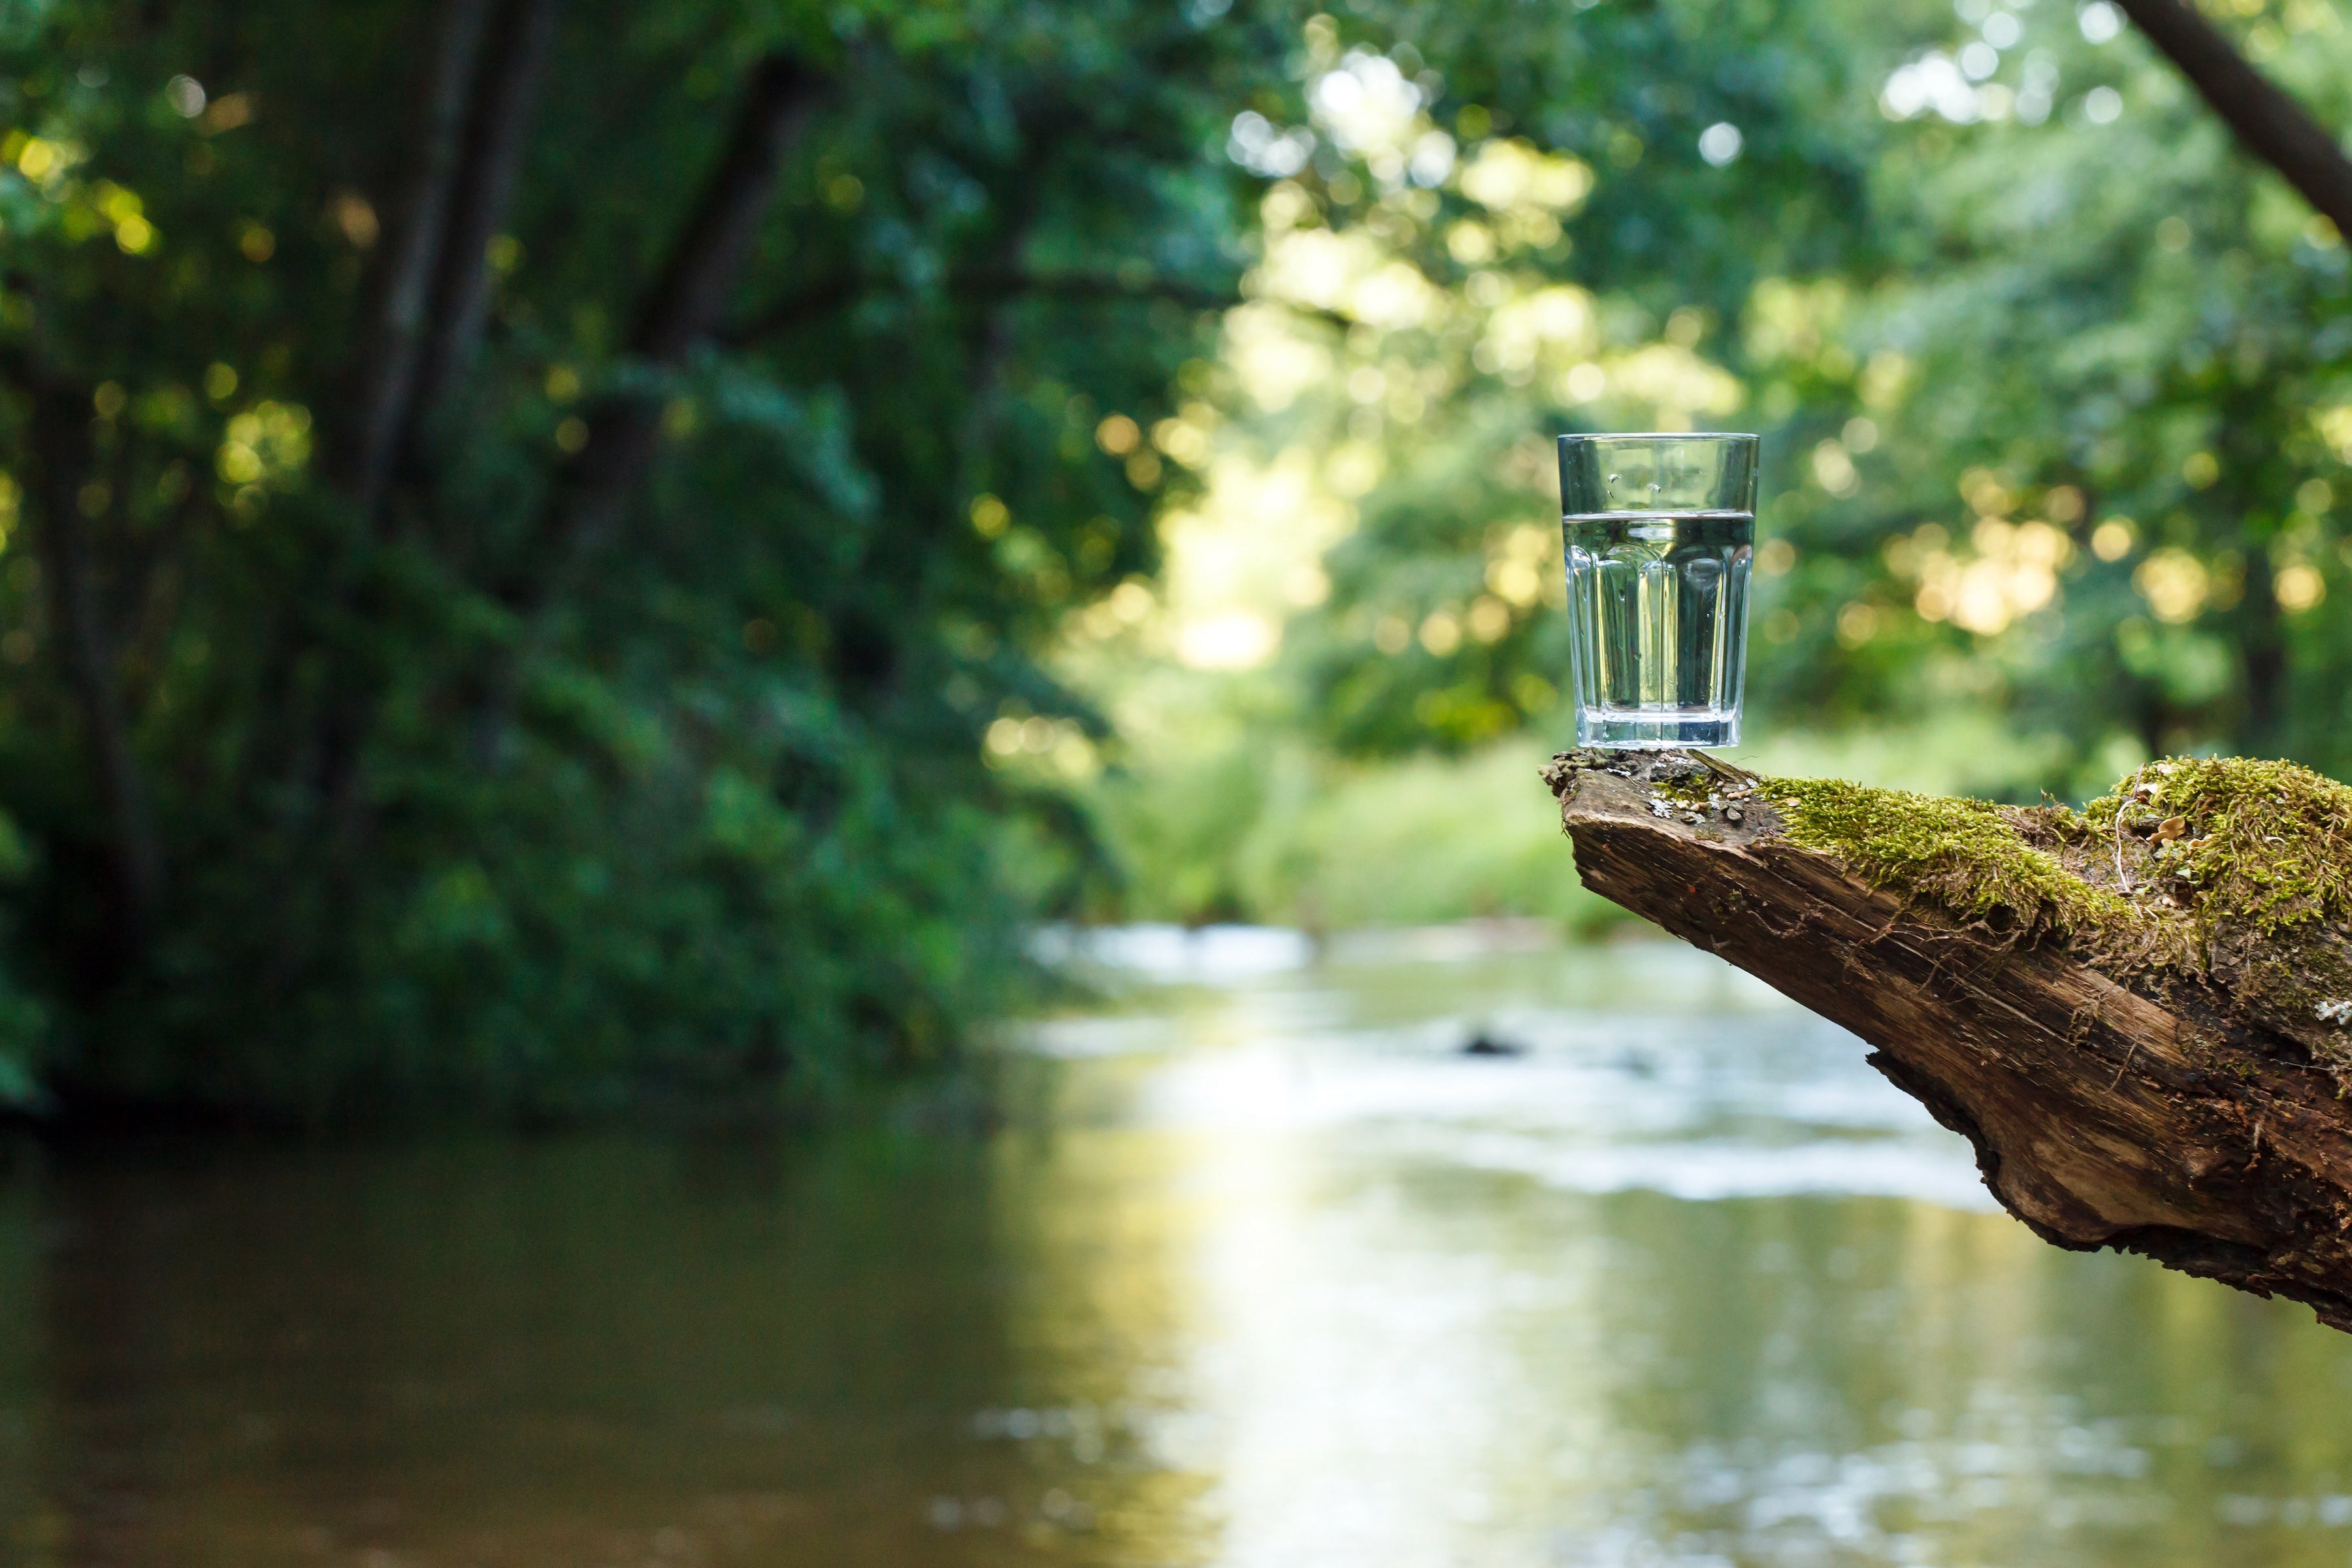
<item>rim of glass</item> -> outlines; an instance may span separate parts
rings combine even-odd
[[[1561,442],[1589,442],[1616,440],[1658,440],[1701,441],[1760,440],[1757,433],[1721,432],[1624,432],[1621,433],[1585,433],[1559,435],[1557,439]]]

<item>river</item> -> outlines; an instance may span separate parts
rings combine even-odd
[[[1214,1564],[1255,1568],[2340,1563],[2352,1552],[2352,1342],[2310,1317],[2122,1257],[2059,1253],[1990,1205],[1961,1144],[1867,1069],[1860,1043],[1701,954],[1654,942],[1565,949],[1503,926],[1347,938],[1318,954],[1286,932],[1125,931],[1060,945],[1104,1000],[1006,1033],[1001,1120],[915,1114],[820,1135],[602,1135],[268,1147],[17,1148],[0,1161],[0,1560],[21,1564],[545,1568],[654,1564]]]

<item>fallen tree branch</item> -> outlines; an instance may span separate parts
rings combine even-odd
[[[2352,791],[2281,763],[2154,763],[2080,816],[2058,807],[2010,808],[1710,772],[1688,753],[1576,752],[1547,768],[1586,886],[1748,972],[1871,1044],[1871,1064],[1969,1142],[1993,1196],[2044,1239],[2077,1251],[2116,1247],[2253,1292],[2307,1302],[2329,1326],[2352,1331],[2352,947],[2345,930]]]

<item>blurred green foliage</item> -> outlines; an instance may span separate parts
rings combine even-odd
[[[2128,754],[2225,746],[2347,767],[2345,619],[2322,606],[2345,589],[2351,331],[2342,241],[2272,174],[2252,163],[2177,75],[2103,5],[1751,6],[1588,5],[1565,21],[1507,5],[1352,10],[1332,31],[1327,73],[1399,56],[1443,73],[1444,98],[1396,142],[1450,129],[1470,170],[1507,134],[1587,170],[1591,189],[1549,231],[1512,241],[1460,174],[1423,193],[1332,139],[1322,77],[1309,76],[1293,115],[1328,133],[1317,153],[1282,185],[1296,227],[1373,235],[1449,301],[1404,331],[1364,318],[1331,331],[1336,381],[1444,356],[1449,333],[1481,344],[1427,415],[1335,396],[1256,419],[1268,443],[1351,427],[1381,442],[1388,468],[1332,562],[1333,597],[1287,640],[1327,734],[1346,749],[1457,747],[1552,715],[1546,683],[1564,666],[1560,619],[1490,592],[1511,531],[1543,516],[1552,483],[1540,437],[1559,429],[1700,426],[1763,429],[1769,449],[1753,689],[1763,723],[1829,728],[1948,708],[1988,708],[2063,742],[2029,786],[2095,789]],[[2247,3],[2224,17],[2244,46],[2329,121],[2352,80],[2352,39],[2326,5]],[[1512,359],[1503,317],[1566,288],[1586,319]],[[1660,344],[1690,350],[1738,386],[1660,395],[1638,363]]]
[[[2111,5],[1979,0],[1753,6],[1716,0],[1598,0],[1550,8],[1481,0],[1441,8],[1366,0],[1306,24],[1288,93],[1261,97],[1228,152],[1264,181],[1248,307],[1228,320],[1198,519],[1179,511],[1165,633],[1101,626],[1071,665],[1126,711],[1153,709],[1117,648],[1149,662],[1241,613],[1269,628],[1190,658],[1237,707],[1267,714],[1254,735],[1161,735],[1104,795],[1130,861],[1160,868],[1165,845],[1126,826],[1175,759],[1224,749],[1234,766],[1296,731],[1320,741],[1329,780],[1459,755],[1459,798],[1419,812],[1408,839],[1450,846],[1495,748],[1568,739],[1551,435],[1572,429],[1748,428],[1765,433],[1767,459],[1750,664],[1750,735],[1782,770],[1861,765],[1874,780],[2021,798],[2093,795],[2152,753],[2217,750],[2287,755],[2339,773],[2352,767],[2352,330],[2342,237],[2256,163]],[[1183,542],[1278,527],[1230,473],[1310,473],[1297,515],[1339,512],[1307,590],[1185,597]],[[2235,0],[2214,14],[2249,55],[2332,124],[2352,89],[2352,32],[2317,0]],[[1543,908],[1496,876],[1444,909]],[[1283,896],[1234,901],[1234,875],[1195,914],[1283,913]],[[1405,896],[1394,918],[1427,918],[1429,900]]]
[[[1451,8],[1442,28],[1404,11],[1369,27],[1366,47],[1393,47],[1392,27],[1448,73],[1454,125],[1514,128],[1591,167],[1596,182],[1554,245],[1505,252],[1488,265],[1514,295],[1546,279],[1588,290],[1600,328],[1591,360],[1677,335],[1739,381],[1737,400],[1675,406],[1624,383],[1586,395],[1546,361],[1512,398],[1509,376],[1472,376],[1433,448],[1370,494],[1307,657],[1328,692],[1402,686],[1414,695],[1358,737],[1355,702],[1330,708],[1342,742],[1462,742],[1504,715],[1429,691],[1511,696],[1507,667],[1559,667],[1559,648],[1463,639],[1449,658],[1381,658],[1349,611],[1383,605],[1412,624],[1475,603],[1475,577],[1401,589],[1394,575],[1423,547],[1459,563],[1480,534],[1535,510],[1491,496],[1503,442],[1557,428],[1620,428],[1642,416],[1766,430],[1771,453],[1754,689],[1766,721],[1815,726],[1979,702],[2068,743],[2037,782],[2059,791],[2095,787],[2126,748],[2263,750],[2346,767],[2343,619],[2321,606],[2344,584],[2347,324],[2343,242],[2272,174],[2248,162],[2200,100],[2108,8],[1961,2],[1906,7],[1590,7],[1569,28],[1512,37],[1518,7]],[[2241,5],[2226,17],[2246,46],[2328,121],[2352,79],[2352,42],[2325,5]],[[1636,59],[1656,29],[1675,39],[1672,90],[1636,73],[1577,73],[1587,54]],[[1334,229],[1371,222],[1360,203],[1328,198],[1331,167],[1310,164],[1296,180]],[[1478,284],[1434,250],[1435,217],[1415,259],[1451,290]],[[1702,148],[1710,124],[1732,128],[1718,168]]]
[[[946,1060],[967,1021],[1005,1000],[1027,897],[1005,823],[1071,841],[1066,805],[981,765],[981,730],[1006,712],[1101,725],[1033,656],[1065,608],[1152,567],[1154,493],[1186,481],[1120,464],[1093,439],[1106,415],[1159,417],[1234,290],[1246,181],[1210,148],[1296,26],[1150,4],[491,5],[487,33],[552,11],[555,28],[514,184],[486,248],[488,314],[473,365],[432,408],[378,515],[353,499],[374,317],[420,173],[436,26],[431,8],[405,4],[149,5],[68,0],[1,12],[0,525],[0,857],[6,961],[0,990],[0,1092],[316,1119],[438,1106],[529,1115],[718,1091],[765,1104],[821,1099]],[[667,363],[632,355],[631,322],[648,309],[763,58],[824,81],[714,331]],[[600,550],[558,551],[539,529],[604,407],[657,405],[661,448]],[[103,644],[94,688],[76,684],[75,551]],[[135,800],[111,793],[100,710],[119,708]],[[142,908],[135,844],[143,820],[159,869]]]
[[[558,1113],[682,1094],[793,1102],[936,1065],[1018,979],[1020,923],[1042,912],[1356,922],[1524,911],[1589,923],[1525,764],[1567,731],[1551,435],[1572,428],[1750,427],[1768,437],[1751,685],[1754,731],[1786,772],[1811,758],[1917,786],[2086,795],[2153,751],[2270,751],[2343,772],[2352,656],[2352,343],[2345,250],[2099,2],[1354,0],[1331,13],[1233,1],[618,6],[594,0],[152,6],[61,0],[0,16],[0,1091],[316,1118],[417,1105]],[[426,324],[460,346],[372,468],[400,258],[433,180],[444,29],[473,15],[484,38],[452,163],[492,222],[437,264]],[[2325,0],[2231,0],[2233,36],[2329,120],[2352,79],[2352,42]],[[511,86],[536,17],[553,23],[538,96]],[[768,202],[741,254],[706,218]],[[498,110],[521,126],[510,186],[495,178]],[[694,258],[725,255],[716,306],[697,316]]]

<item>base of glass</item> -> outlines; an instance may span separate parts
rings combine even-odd
[[[1579,707],[1576,721],[1576,742],[1579,746],[1612,749],[1721,748],[1738,744],[1740,735],[1740,711],[1737,709],[1623,709]]]

